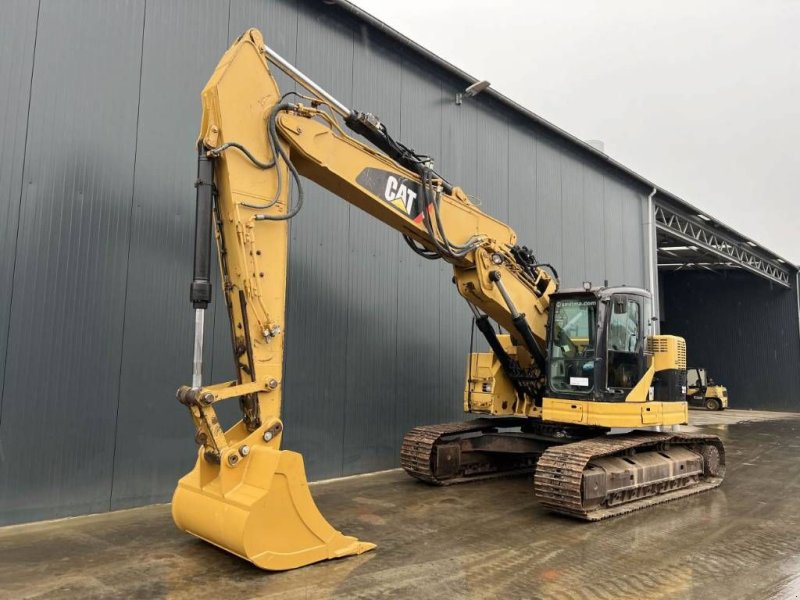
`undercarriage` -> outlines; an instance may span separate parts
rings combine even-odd
[[[445,485],[495,477],[534,472],[534,493],[541,504],[551,510],[583,520],[593,521],[608,518],[717,487],[724,477],[725,455],[721,439],[712,435],[641,431],[612,435],[602,428],[581,427],[513,418],[482,418],[464,422],[416,427],[405,436],[401,451],[401,466],[413,477],[430,484]]]

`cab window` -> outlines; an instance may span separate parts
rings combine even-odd
[[[597,303],[595,299],[570,298],[556,301],[553,311],[553,318],[550,342],[549,380],[551,388],[555,391],[575,393],[589,393],[594,387],[594,369]]]
[[[631,389],[640,378],[642,341],[641,322],[641,311],[639,301],[631,298],[623,297],[614,297],[611,304],[611,314],[608,320],[607,342],[608,362],[608,388],[614,388]]]

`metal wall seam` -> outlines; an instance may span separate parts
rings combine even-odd
[[[115,397],[116,411],[114,421],[112,450],[110,460],[111,467],[110,484],[108,492],[108,510],[112,510],[112,502],[116,461],[116,454],[118,446],[119,421],[122,386],[123,367],[125,355],[125,334],[127,318],[127,308],[129,291],[132,230],[132,225],[136,187],[136,169],[137,165],[142,83],[142,74],[145,40],[145,30],[147,18],[147,0],[144,0],[142,12],[140,49],[137,103],[133,147],[133,164],[131,178],[131,190],[129,206],[127,238],[127,248],[125,278],[121,319],[122,334],[120,338],[119,349],[119,362],[117,372],[117,391]]]
[[[15,0],[4,7],[5,18],[0,25],[0,80],[7,83],[0,90],[0,164],[0,258],[0,420],[1,424],[5,381],[7,343],[10,330],[10,317],[13,298],[13,283],[16,264],[19,229],[19,213],[25,184],[24,173],[29,127],[31,94],[34,73],[36,41],[38,37],[39,2],[35,6],[26,0]]]

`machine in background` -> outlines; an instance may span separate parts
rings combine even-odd
[[[705,368],[689,368],[687,371],[687,401],[690,407],[706,408],[706,410],[719,411],[728,408],[728,392],[726,387],[717,384],[708,376]]]

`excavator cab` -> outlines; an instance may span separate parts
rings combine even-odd
[[[560,292],[552,296],[549,347],[549,391],[555,396],[583,398],[599,401],[623,401],[645,374],[648,369],[646,351],[647,328],[652,311],[650,294],[644,290],[632,288],[592,288],[578,291]]]
[[[555,301],[553,305],[549,351],[550,358],[548,379],[551,391],[556,394],[578,394],[582,395],[593,392],[595,388],[595,369],[596,365],[598,300],[593,294],[579,294],[574,296],[568,295]]]
[[[542,404],[541,417],[546,421],[581,424],[606,428],[646,426],[657,421],[658,425],[675,425],[687,422],[688,416],[685,403],[686,377],[684,340],[675,336],[655,335],[652,329],[652,296],[648,291],[627,286],[594,288],[588,283],[583,289],[561,291],[550,295],[547,348],[547,389]]]

